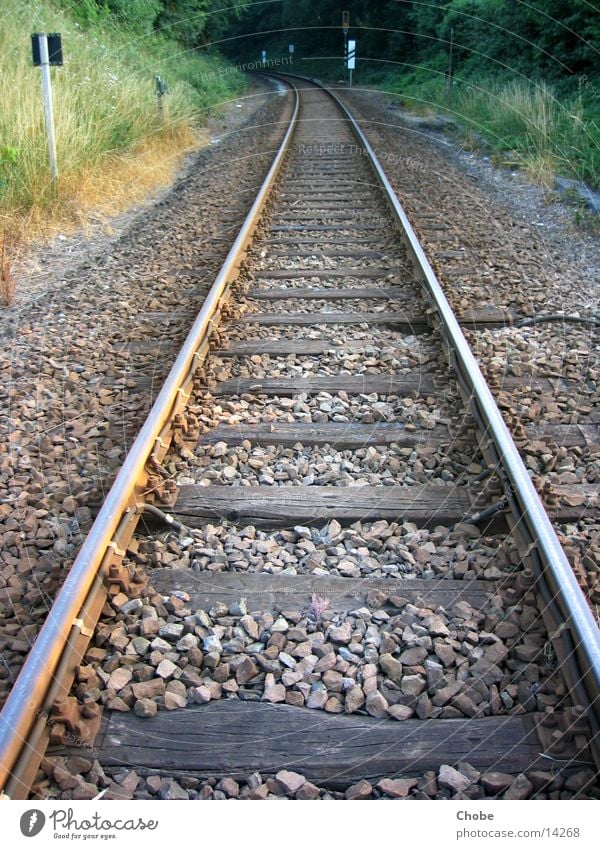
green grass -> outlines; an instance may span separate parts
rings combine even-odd
[[[469,148],[488,147],[499,154],[498,161],[508,161],[526,171],[536,183],[551,187],[556,174],[572,177],[597,188],[600,184],[600,79],[586,79],[576,89],[574,80],[565,79],[555,86],[502,73],[492,78],[480,76],[470,67],[463,79],[457,71],[450,99],[444,71],[448,58],[441,55],[430,60],[428,67],[415,68],[409,71],[359,60],[354,79],[356,87],[366,86],[397,95],[402,103],[417,113],[444,113],[453,119],[459,131],[459,139]],[[344,79],[340,60],[303,60],[299,57],[296,64],[298,73],[335,81]]]
[[[209,111],[228,101],[245,87],[244,77],[227,66],[220,56],[185,50],[179,43],[157,34],[126,31],[107,21],[85,29],[66,12],[47,0],[4,0],[0,9],[0,83],[2,92],[0,118],[0,230],[26,238],[48,228],[65,226],[69,221],[80,224],[90,210],[98,208],[113,212],[125,207],[150,189],[169,180],[181,154],[199,144],[198,130],[205,121]],[[65,66],[52,69],[59,176],[58,186],[50,185],[39,72],[31,63],[30,34],[35,31],[59,31],[62,35]],[[154,82],[156,73],[168,82],[169,92],[164,98],[165,120],[158,122]]]
[[[408,107],[420,111],[432,111],[444,113],[453,118],[469,140],[479,138],[494,150],[508,154],[510,159],[528,172],[536,182],[549,186],[557,173],[576,178],[596,187],[600,184],[600,111],[595,94],[600,88],[589,82],[576,91],[557,93],[556,89],[544,82],[534,83],[521,78],[467,79],[455,78],[450,98],[445,76],[433,70],[421,69],[405,74],[365,70],[359,79],[384,91],[397,94]]]

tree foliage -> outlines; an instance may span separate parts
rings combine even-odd
[[[278,49],[293,37],[305,56],[339,55],[342,42],[340,32],[342,8],[350,12],[352,34],[360,39],[360,57],[366,60],[398,62],[413,66],[424,62],[444,67],[451,33],[455,46],[455,57],[464,67],[491,75],[510,69],[519,73],[555,78],[594,72],[600,58],[600,15],[587,0],[318,0],[276,0],[247,4],[242,17],[230,19],[228,33],[231,39],[229,52],[239,58],[253,46],[253,53],[269,44]]]
[[[84,26],[90,26],[100,22],[108,22],[112,20],[127,28],[141,33],[162,32],[169,37],[175,38],[189,47],[200,46],[221,33],[230,23],[238,18],[245,5],[244,0],[74,0],[58,0],[59,4],[68,8],[71,14]]]

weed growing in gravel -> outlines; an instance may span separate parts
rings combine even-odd
[[[15,294],[14,279],[12,273],[11,264],[8,241],[6,234],[4,232],[0,248],[0,305],[8,307],[13,303]]]

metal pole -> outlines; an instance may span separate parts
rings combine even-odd
[[[58,177],[58,173],[54,124],[51,81],[47,35],[42,33],[39,38],[41,69],[42,90],[44,103],[45,120],[50,171],[52,181],[56,181]]]

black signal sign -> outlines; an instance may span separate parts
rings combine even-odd
[[[62,66],[63,62],[61,36],[60,33],[35,33],[31,35],[32,47],[32,56],[34,66],[41,66],[40,37],[46,35],[47,38],[49,62],[50,66]]]

